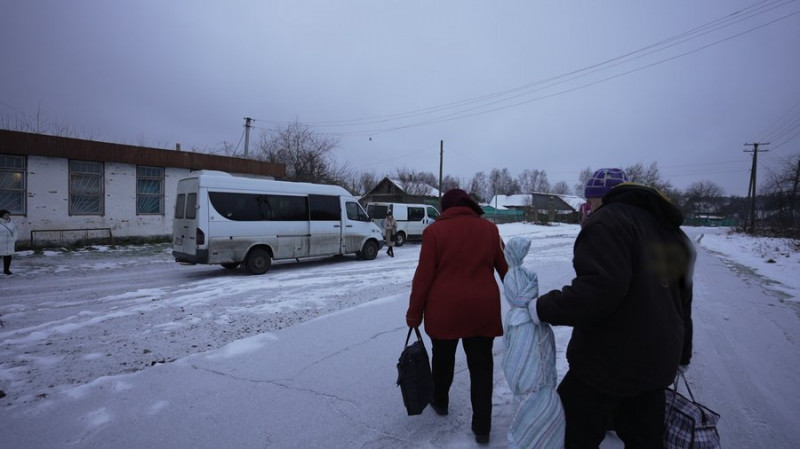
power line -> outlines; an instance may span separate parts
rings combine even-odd
[[[365,134],[375,135],[397,130],[438,123],[476,116],[520,106],[529,103],[561,95],[589,87],[667,62],[687,55],[692,54],[713,46],[770,25],[779,21],[795,15],[800,14],[800,11],[796,11],[790,14],[774,20],[766,24],[761,25],[700,47],[665,59],[636,68],[592,82],[546,95],[491,109],[470,113],[463,113],[467,111],[478,109],[478,107],[460,111],[451,115],[416,123],[379,130],[373,130],[362,132]]]
[[[796,1],[797,0],[761,1],[760,2],[674,36],[617,57],[573,71],[508,90],[408,112],[348,120],[311,122],[309,125],[320,127],[340,126],[345,127],[387,123],[394,121],[411,119],[441,112],[452,111],[439,116],[416,122],[382,129],[360,130],[337,133],[339,135],[374,135],[396,130],[432,124],[480,115],[520,106],[525,104],[582,89],[700,51],[710,47],[770,25],[798,14],[800,11],[793,12],[766,23],[689,51],[592,82],[568,89],[510,104],[502,104],[523,97],[621,65],[670,48],[763,14]]]
[[[800,100],[799,100],[792,106],[783,114],[771,125],[759,135],[761,135],[769,138],[775,133],[777,133],[788,124],[782,122],[793,113],[794,110],[800,108]],[[799,114],[793,118],[795,119],[800,119],[800,112]]]

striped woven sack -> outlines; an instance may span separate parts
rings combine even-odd
[[[666,406],[665,421],[664,444],[665,449],[715,449],[721,447],[719,434],[716,425],[721,416],[714,411],[695,401],[687,380],[683,374],[679,374],[676,378],[673,387],[665,389],[665,400]],[[690,397],[690,399],[677,392],[678,378],[682,378]]]

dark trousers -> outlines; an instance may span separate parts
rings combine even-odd
[[[472,419],[472,431],[478,435],[489,435],[491,428],[493,381],[493,358],[492,349],[494,337],[472,337],[461,339],[466,356],[470,377],[470,394],[473,414]],[[447,408],[449,404],[449,390],[453,382],[455,363],[455,354],[459,340],[446,340],[432,339],[432,350],[433,402],[440,407]]]
[[[613,419],[615,430],[627,449],[658,449],[663,447],[665,404],[664,389],[652,390],[633,397],[620,397],[606,394],[598,391],[581,380],[568,371],[557,389],[564,408],[566,420],[565,448],[569,449],[598,448],[605,436],[609,420]]]
[[[3,256],[3,261],[4,273],[8,273],[10,269],[10,267],[12,256],[10,255],[5,255],[7,256]]]

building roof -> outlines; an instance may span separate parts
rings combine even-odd
[[[184,168],[192,170],[208,169],[234,173],[285,178],[285,165],[249,159],[175,150],[169,150],[112,143],[6,130],[0,130],[0,153],[61,158],[87,161],[110,162],[163,167]]]
[[[559,197],[565,202],[571,206],[574,210],[578,211],[582,204],[586,203],[586,199],[580,196],[572,195],[556,195]]]
[[[519,208],[530,207],[541,202],[535,200],[544,197],[556,197],[569,207],[575,211],[579,210],[581,204],[587,202],[584,198],[572,195],[564,195],[549,193],[542,193],[536,192],[531,194],[499,195],[495,195],[488,204],[494,207],[496,203],[498,210],[510,208]]]
[[[394,184],[400,189],[405,192],[413,191],[414,194],[435,197],[439,197],[440,194],[438,189],[424,182],[418,181],[403,181],[399,179],[389,178],[387,176],[387,179]]]

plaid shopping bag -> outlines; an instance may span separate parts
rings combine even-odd
[[[679,374],[672,388],[668,387],[665,391],[666,406],[665,419],[664,445],[665,449],[713,449],[720,448],[720,438],[716,426],[721,415],[695,401],[687,380],[683,374]],[[678,383],[678,378],[682,378],[689,394],[690,398],[685,397],[677,391]]]

